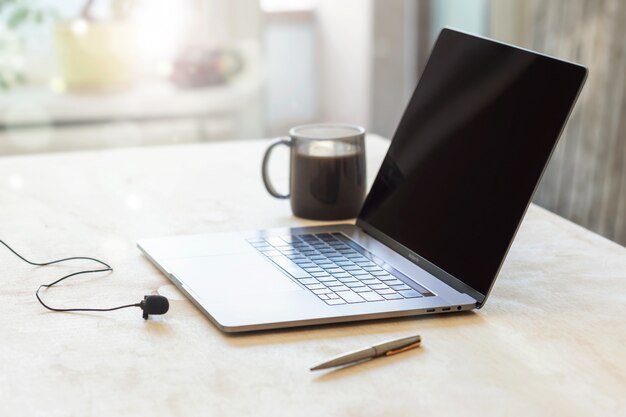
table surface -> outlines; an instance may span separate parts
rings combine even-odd
[[[41,268],[31,267],[0,248],[0,305],[0,416],[227,416],[231,415],[314,416],[497,415],[519,416],[626,415],[626,249],[533,205],[529,210],[485,308],[475,312],[314,327],[229,336],[220,332],[155,269],[133,244],[141,237],[317,224],[292,217],[288,203],[267,196],[260,179],[260,158],[269,141],[253,141],[0,158],[0,236],[33,261],[40,262],[67,256],[94,256],[112,263],[115,273],[80,277],[44,295],[54,305],[108,306],[137,302],[144,294],[159,293],[171,298],[170,313],[155,320],[144,321],[138,308],[107,313],[51,313],[40,307],[33,294],[38,285],[75,270],[87,263]],[[423,348],[343,369],[313,373],[308,367],[334,355],[385,340],[418,333],[423,337]],[[368,176],[373,179],[388,142],[376,137],[368,137]],[[273,174],[284,184],[287,172],[283,154],[273,161]]]

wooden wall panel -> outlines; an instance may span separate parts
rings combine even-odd
[[[589,76],[583,91],[543,179],[535,199],[537,203],[557,213],[622,244],[626,244],[626,3],[620,0],[555,0],[547,1],[535,0],[531,5],[530,48],[584,64],[589,67]]]

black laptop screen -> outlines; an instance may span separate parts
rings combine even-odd
[[[585,78],[586,68],[499,43],[444,29],[438,39],[419,82],[394,136],[387,155],[359,216],[359,221],[387,236],[484,295],[489,291]]]

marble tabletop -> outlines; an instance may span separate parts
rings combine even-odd
[[[235,335],[223,334],[170,284],[134,246],[141,237],[317,224],[292,217],[288,202],[274,199],[265,192],[260,177],[260,161],[268,140],[5,157],[0,158],[0,237],[28,258],[39,262],[69,256],[94,256],[112,263],[114,273],[79,277],[44,294],[55,305],[109,306],[136,302],[146,294],[164,294],[172,300],[169,314],[146,322],[137,309],[105,313],[52,313],[40,307],[33,294],[38,285],[88,264],[80,263],[39,268],[25,264],[0,247],[0,416],[339,416],[565,416],[626,415],[626,249],[534,205],[529,209],[485,308],[476,312],[313,327]],[[416,333],[422,334],[422,348],[340,370],[312,373],[308,367],[331,356],[382,341]],[[372,135],[367,143],[369,179],[373,178],[389,142]],[[271,161],[278,188],[286,185],[287,169],[284,152]]]

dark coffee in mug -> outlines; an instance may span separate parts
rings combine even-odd
[[[290,130],[290,136],[280,139],[272,144],[266,152],[263,162],[263,181],[269,193],[278,198],[290,198],[293,215],[316,220],[342,220],[357,217],[365,197],[366,187],[366,176],[364,138],[365,130],[359,126],[338,124],[318,124],[297,127]],[[291,148],[290,173],[290,193],[285,195],[278,193],[273,187],[267,175],[267,165],[272,148],[283,143]]]
[[[346,149],[332,156],[327,156],[311,154],[302,154],[295,151],[291,159],[291,177],[290,181],[291,205],[294,215],[305,218],[325,220],[342,219],[349,219],[357,216],[364,200],[366,189],[366,178],[364,153],[353,147],[352,150]]]

